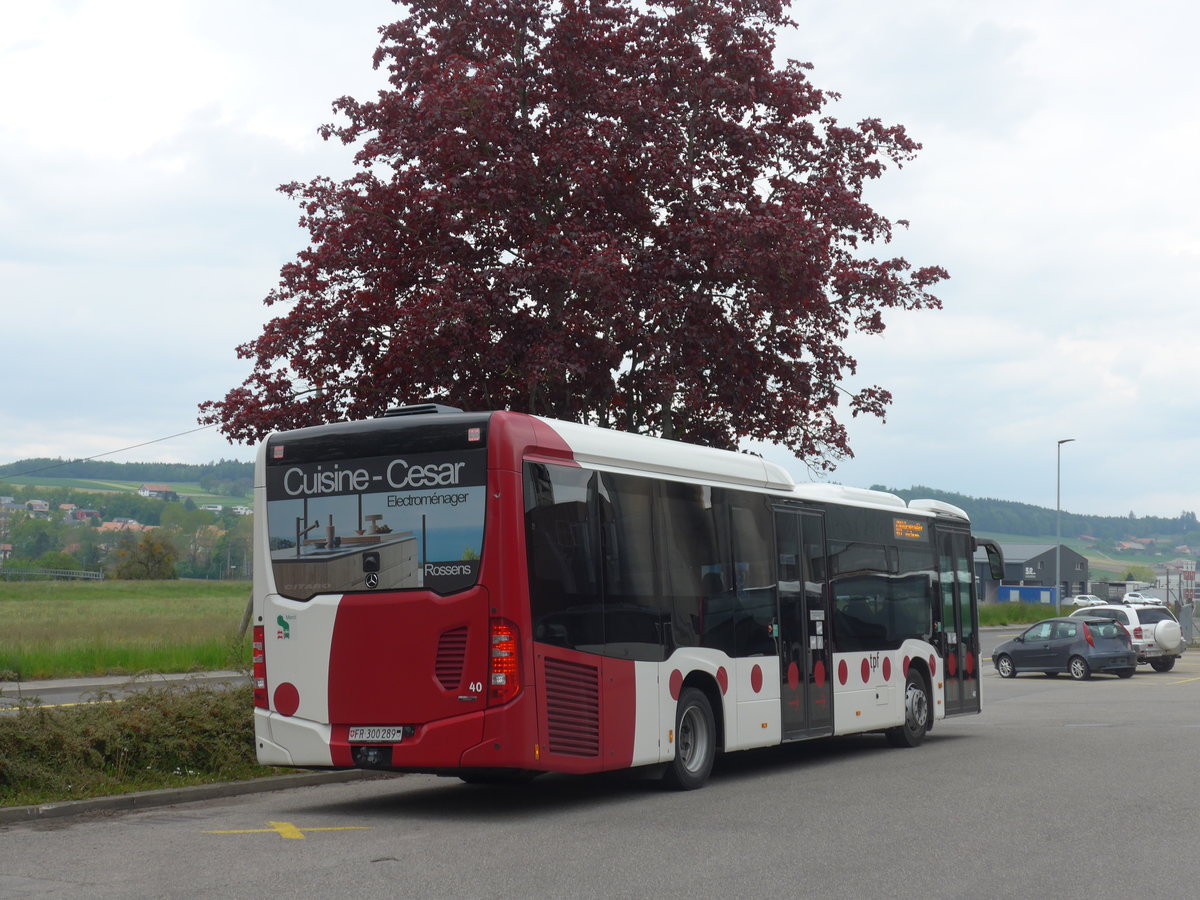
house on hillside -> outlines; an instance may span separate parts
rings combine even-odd
[[[159,484],[151,484],[147,483],[141,485],[137,491],[139,496],[150,498],[156,498],[171,501],[178,501],[179,498],[177,493],[167,485]]]
[[[152,526],[147,526],[131,518],[114,518],[113,522],[100,522],[100,529],[103,532],[142,532]]]

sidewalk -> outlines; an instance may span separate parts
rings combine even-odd
[[[248,674],[230,670],[169,674],[157,674],[92,677],[21,681],[0,681],[0,696],[12,699],[39,694],[51,690],[94,690],[101,691],[133,685],[146,686],[157,684],[175,684],[189,682],[203,684],[227,682],[234,683],[248,679]]]

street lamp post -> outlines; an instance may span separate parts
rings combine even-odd
[[[1076,439],[1062,439],[1057,441],[1056,488],[1056,535],[1055,558],[1055,598],[1056,616],[1061,614],[1060,593],[1061,589],[1061,448],[1063,444],[1074,441]]]

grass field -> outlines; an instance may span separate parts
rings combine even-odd
[[[112,492],[134,492],[140,487],[140,483],[121,481],[115,481],[65,478],[56,479],[43,476],[17,476],[4,478],[2,483],[23,486],[36,486],[46,488],[65,488],[73,490],[107,493]]]
[[[979,620],[981,626],[1002,626],[1016,624],[1032,624],[1055,615],[1054,605],[1018,603],[992,603],[990,604],[981,604],[979,608]],[[1064,615],[1069,613],[1074,607],[1068,607],[1063,610]]]
[[[255,762],[249,685],[230,690],[185,687],[181,689],[150,689],[120,702],[63,709],[43,708],[33,701],[0,718],[0,806],[32,804],[194,784],[240,780],[273,774]],[[107,581],[99,582],[0,582],[0,681],[99,675],[128,675],[245,668],[248,660],[248,641],[238,634],[251,587],[243,582],[164,581]]]
[[[26,487],[34,486],[46,489],[64,488],[84,492],[107,493],[135,493],[141,486],[143,482],[133,481],[119,481],[64,478],[49,478],[43,475],[29,475],[0,479],[0,484],[8,484]],[[198,482],[167,482],[167,486],[176,492],[181,500],[191,498],[197,505],[212,504],[220,504],[226,506],[242,505],[251,506],[253,499],[251,495],[235,496],[212,494],[203,489]]]
[[[145,672],[170,673],[245,667],[248,660],[248,640],[238,633],[251,588],[247,582],[163,581],[106,581],[98,582],[0,582],[0,674],[0,680],[29,680],[78,676],[129,675]]]

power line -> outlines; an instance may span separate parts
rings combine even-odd
[[[216,427],[217,423],[212,423],[160,438],[87,457],[62,461],[48,466],[16,473],[6,472],[0,472],[0,477],[21,477],[46,471],[80,462],[90,461],[106,456],[113,455],[157,443]],[[306,390],[292,392],[291,399],[314,393],[319,394],[332,386],[319,386]],[[339,387],[343,385],[335,383],[332,387]]]
[[[77,463],[89,461],[169,440],[215,427],[215,423],[191,429],[156,439],[143,442],[137,444],[87,457],[61,461],[54,464],[20,472],[0,472],[0,477],[12,478],[35,474]]]

